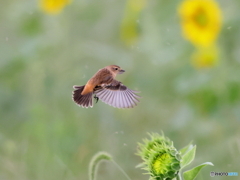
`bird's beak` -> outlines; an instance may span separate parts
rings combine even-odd
[[[119,74],[121,74],[125,72],[126,71],[121,69],[119,72]]]

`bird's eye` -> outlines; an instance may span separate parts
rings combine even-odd
[[[118,70],[118,68],[115,68],[115,70]]]

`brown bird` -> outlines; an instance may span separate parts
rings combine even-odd
[[[93,107],[93,94],[97,103],[98,99],[99,99],[109,105],[118,108],[132,108],[138,104],[136,103],[140,101],[137,99],[141,97],[135,94],[140,92],[134,91],[128,88],[120,82],[116,80],[115,79],[116,75],[124,73],[125,71],[118,66],[116,65],[105,66],[104,68],[99,70],[84,86],[73,86],[74,89],[72,98],[75,103],[82,107]]]

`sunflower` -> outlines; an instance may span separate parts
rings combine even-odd
[[[60,13],[65,6],[71,3],[71,0],[40,0],[40,8],[45,12],[51,14],[56,14]]]
[[[160,135],[156,133],[152,134],[149,134],[151,138],[150,140],[148,139],[143,139],[144,143],[139,143],[139,147],[138,154],[142,159],[144,162],[140,165],[144,168],[143,169],[147,170],[151,177],[151,180],[172,179],[176,177],[181,167],[181,155],[173,145],[173,142],[163,135]]]
[[[198,69],[203,68],[208,68],[216,66],[218,63],[218,48],[215,46],[210,46],[212,47],[208,47],[198,48],[198,49],[192,56],[192,63],[194,67]]]
[[[205,47],[213,44],[213,43],[216,39],[219,33],[221,26],[222,22],[221,11],[217,4],[214,0],[185,0],[179,7],[178,11],[181,18],[181,24],[183,32],[184,37],[194,44],[194,45],[201,46],[205,46]]]

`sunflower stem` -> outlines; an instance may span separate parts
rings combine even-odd
[[[121,167],[112,159],[113,160],[111,160],[114,165],[121,171],[128,180],[132,180],[131,179]]]

